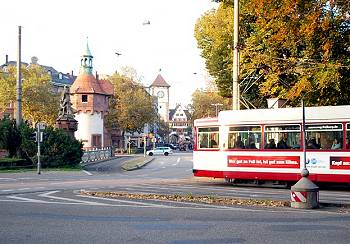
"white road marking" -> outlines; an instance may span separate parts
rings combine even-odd
[[[45,203],[46,201],[39,200],[28,198],[21,197],[15,196],[8,196],[7,198],[13,199],[20,200],[28,202],[39,203]]]
[[[4,190],[0,190],[3,192],[15,191],[14,190],[16,189],[8,189]]]
[[[53,196],[51,195],[60,191],[51,191],[49,192],[38,195],[41,197],[44,197],[52,199],[62,200],[66,201],[70,201],[74,202],[87,204],[92,205],[109,205],[107,204],[95,202],[92,202],[84,201],[68,198]]]
[[[93,175],[93,174],[85,170],[83,170],[83,172],[91,176]]]
[[[180,160],[180,156],[177,160],[177,163],[179,163],[181,159]]]

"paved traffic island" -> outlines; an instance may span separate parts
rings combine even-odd
[[[263,199],[249,199],[231,198],[216,196],[202,196],[189,194],[185,195],[175,194],[143,194],[139,193],[117,192],[108,192],[86,191],[84,190],[79,193],[85,195],[97,197],[116,199],[123,199],[146,200],[153,200],[196,203],[208,204],[212,205],[225,206],[241,206],[264,207],[272,207],[281,208],[290,207],[291,205],[290,201],[275,200]],[[338,212],[341,213],[350,213],[350,204],[320,203],[320,208]]]
[[[140,156],[138,157],[133,157],[129,160],[125,161],[121,167],[123,170],[128,171],[135,170],[143,167],[155,159],[153,157],[145,156],[147,157]]]
[[[152,200],[159,200],[181,202],[200,203],[218,205],[226,206],[231,205],[246,205],[253,206],[276,207],[287,207],[291,204],[287,201],[248,199],[228,198],[216,196],[200,196],[189,194],[185,195],[175,194],[143,194],[139,193],[117,192],[107,192],[85,191],[85,190],[80,192],[80,194],[85,195],[108,198],[117,199],[123,198],[124,199]]]

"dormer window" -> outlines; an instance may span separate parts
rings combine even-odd
[[[82,102],[86,103],[87,101],[88,103],[88,95],[82,95]]]
[[[62,73],[59,73],[58,75],[59,79],[62,79]]]
[[[48,75],[50,75],[51,77],[52,73],[51,70],[49,70],[47,71]]]

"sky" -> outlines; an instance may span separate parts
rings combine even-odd
[[[194,27],[197,19],[208,10],[215,8],[218,4],[207,0],[79,0],[12,0],[2,2],[0,18],[1,35],[0,42],[0,64],[5,63],[5,55],[8,54],[11,61],[17,59],[17,48],[18,26],[22,26],[22,62],[30,62],[32,56],[38,57],[38,63],[52,67],[61,72],[78,74],[81,56],[86,45],[87,36],[90,49],[94,58],[93,62],[94,70],[101,74],[110,75],[125,66],[134,67],[144,86],[149,86],[160,73],[170,86],[170,108],[174,108],[177,103],[184,105],[191,103],[191,95],[195,89],[204,88],[208,79],[204,58],[200,58],[200,53],[194,35]],[[150,21],[149,25],[142,24],[146,21]],[[115,52],[123,54],[118,57]]]

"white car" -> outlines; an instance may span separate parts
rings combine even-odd
[[[150,156],[157,155],[162,155],[169,156],[167,155],[172,154],[172,149],[169,147],[157,147],[154,149],[146,151],[146,154]]]

